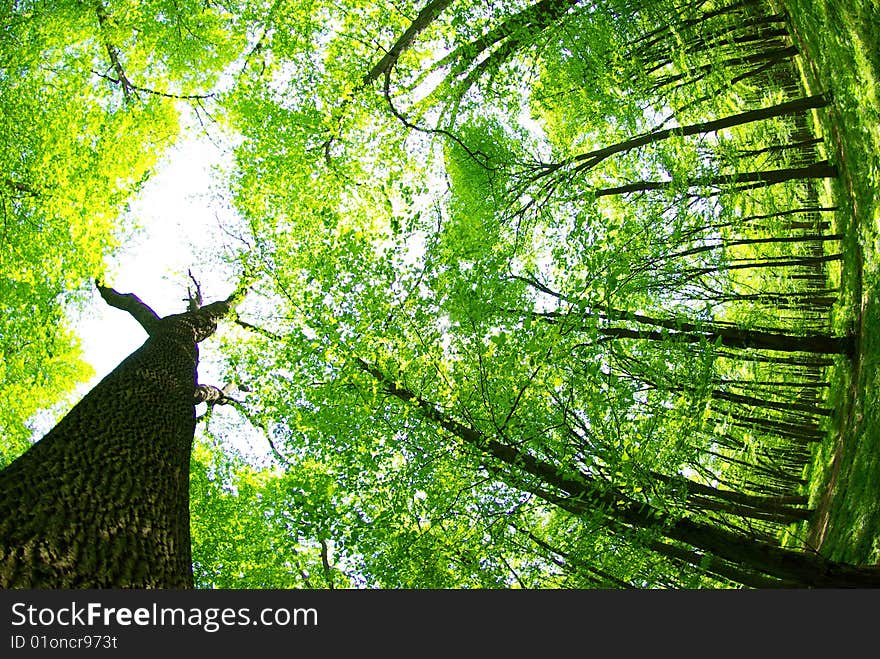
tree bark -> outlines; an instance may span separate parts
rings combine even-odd
[[[420,12],[403,34],[399,37],[385,55],[363,78],[362,85],[366,86],[379,79],[392,67],[396,64],[401,55],[407,50],[418,35],[424,30],[451,4],[453,0],[431,0]]]
[[[161,318],[134,295],[123,295],[99,286],[100,293],[110,305],[130,312],[149,333],[146,342],[101,381],[42,439],[0,473],[0,588],[188,588],[192,586],[189,510],[189,477],[190,453],[195,426],[196,373],[198,362],[198,343],[215,332],[217,321],[232,310],[243,289],[227,299],[189,312]]]

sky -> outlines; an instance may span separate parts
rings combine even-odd
[[[215,168],[227,165],[228,154],[201,131],[193,131],[168,152],[130,206],[130,218],[139,228],[132,239],[126,242],[107,259],[106,284],[122,293],[134,293],[161,316],[185,311],[189,269],[199,282],[206,303],[225,298],[234,290],[237,282],[231,270],[222,268],[210,253],[235,243],[223,229],[236,225],[235,213],[219,188]],[[108,306],[95,290],[86,308],[73,319],[73,326],[81,339],[85,361],[95,369],[94,378],[80,385],[70,400],[74,403],[147,339],[146,333],[128,313]],[[225,430],[223,441],[252,463],[268,464],[270,446],[260,432],[250,426],[229,406],[220,406],[212,417],[212,428]],[[204,344],[200,353],[199,382],[222,387],[227,385]],[[39,416],[34,422],[35,438],[41,436],[53,426],[57,416],[50,412]],[[197,407],[197,415],[205,411],[203,404]]]
[[[106,284],[122,293],[133,292],[161,316],[185,311],[189,268],[199,282],[206,302],[226,298],[236,283],[213,262],[208,262],[201,252],[215,245],[228,244],[230,239],[221,229],[221,223],[230,221],[232,212],[213,188],[212,168],[224,163],[224,153],[203,135],[193,134],[168,152],[131,206],[130,216],[140,229],[107,260]],[[95,292],[85,312],[75,323],[82,339],[86,359],[96,370],[96,380],[107,374],[125,357],[142,344],[146,336],[136,321],[125,312],[108,306]]]

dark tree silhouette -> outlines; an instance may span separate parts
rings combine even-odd
[[[190,542],[189,479],[190,454],[196,421],[195,406],[199,401],[215,401],[223,394],[216,387],[197,385],[198,344],[216,330],[218,320],[231,312],[244,293],[243,286],[225,300],[202,306],[198,290],[191,297],[189,311],[161,318],[134,294],[123,294],[99,285],[100,294],[110,305],[129,312],[149,334],[146,342],[92,389],[49,433],[0,473],[0,586],[8,588],[187,588],[193,585]]]

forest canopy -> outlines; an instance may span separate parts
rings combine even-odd
[[[806,478],[815,448],[833,433],[828,383],[858,350],[855,336],[839,323],[844,252],[835,183],[841,173],[821,119],[835,100],[830,90],[811,85],[790,17],[777,3],[763,0],[552,0],[496,2],[317,0],[6,1],[0,9],[0,195],[5,239],[0,271],[1,466],[28,448],[33,414],[63,400],[89,374],[69,313],[86,305],[110,255],[134,228],[126,209],[171,147],[193,130],[224,144],[234,163],[215,180],[234,206],[224,230],[232,245],[192,269],[230,266],[254,281],[245,302],[210,342],[230,399],[201,413],[190,481],[194,582],[203,588],[718,588],[804,585],[800,571],[779,568],[776,556],[805,547],[800,531],[815,509]],[[255,444],[264,461],[239,448],[241,436]]]

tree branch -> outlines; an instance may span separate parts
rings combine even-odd
[[[122,84],[124,94],[128,97],[126,92],[137,91],[161,97],[182,100],[202,100],[215,97],[215,93],[197,94],[175,94],[167,92],[162,92],[157,90],[136,85],[126,78],[118,79],[104,73],[92,69],[93,74],[110,82],[117,85]]]
[[[102,34],[102,40],[103,42],[113,69],[116,73],[118,79],[116,82],[122,84],[123,94],[126,102],[130,102],[134,88],[127,76],[119,56],[119,51],[113,43]],[[95,10],[99,25],[102,33],[106,30],[107,24],[110,19],[106,9],[101,2],[97,2],[95,6]]]
[[[102,285],[96,280],[96,286],[101,296],[108,305],[127,312],[142,326],[149,335],[153,334],[161,319],[155,311],[132,293],[120,293],[113,289]]]
[[[394,66],[404,51],[408,49],[417,36],[433,22],[445,8],[452,4],[452,0],[432,0],[421,10],[416,18],[392,46],[386,54],[363,78],[362,86],[366,86],[380,78],[385,73]]]
[[[236,324],[243,328],[272,340],[279,341],[283,339],[282,336],[271,331],[254,325],[243,320],[236,314],[233,319]]]
[[[325,538],[321,538],[320,542],[321,546],[321,554],[322,564],[329,589],[334,589],[334,583],[332,575],[332,566],[329,560],[329,549]]]

